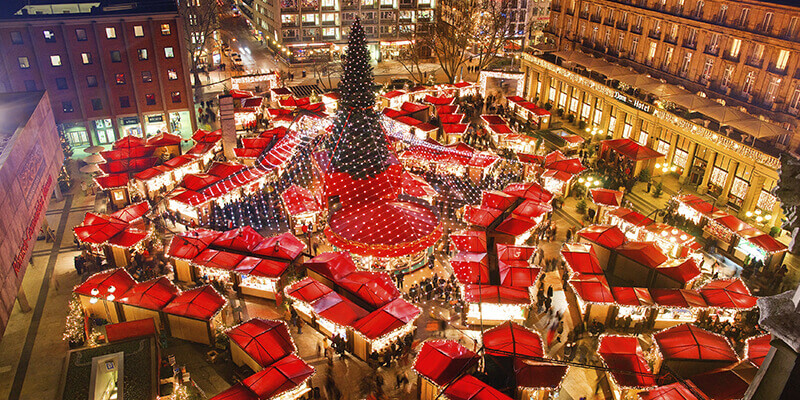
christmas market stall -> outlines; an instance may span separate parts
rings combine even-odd
[[[214,345],[216,330],[222,323],[222,311],[227,305],[226,299],[210,286],[202,286],[195,289],[185,291],[177,296],[161,310],[166,314],[171,337],[208,345]]]
[[[166,132],[161,133],[147,139],[146,143],[147,145],[155,148],[153,155],[162,159],[167,160],[182,154],[181,148],[181,144],[183,140],[180,136]]]
[[[611,225],[591,225],[582,229],[576,233],[579,242],[591,244],[593,248],[601,266],[607,269],[611,255],[612,250],[628,241],[624,233],[618,227]]]
[[[605,365],[610,369],[607,373],[610,378],[611,389],[615,399],[630,399],[639,391],[657,386],[656,377],[652,372],[636,336],[603,335],[600,340],[597,352]]]
[[[446,387],[443,393],[450,400],[474,400],[481,399],[504,400],[512,400],[510,397],[471,375],[465,375]]]
[[[86,315],[93,316],[113,323],[117,323],[123,321],[122,312],[117,306],[116,300],[118,296],[124,296],[127,291],[137,283],[124,268],[116,268],[107,270],[94,274],[73,289],[73,293],[78,296]]]
[[[598,206],[597,209],[594,222],[597,222],[605,220],[605,215],[609,212],[621,206],[622,204],[623,193],[617,190],[606,189],[602,188],[591,188],[589,191],[592,201]]]
[[[158,330],[162,330],[164,326],[164,321],[162,318],[161,310],[175,298],[181,291],[166,277],[162,276],[145,282],[140,282],[133,285],[124,294],[117,296],[117,300],[121,305],[121,310],[125,321],[131,321],[152,318]]]
[[[703,286],[698,290],[710,308],[709,313],[715,315],[718,321],[733,323],[738,312],[753,309],[756,305],[757,298],[751,294],[749,290],[742,280],[738,278],[732,279],[722,279],[710,281]]]
[[[292,226],[296,234],[302,234],[303,232],[301,228],[309,226],[312,232],[319,229],[320,223],[319,216],[323,209],[314,193],[310,190],[300,186],[293,184],[281,193],[281,198],[288,214],[291,218]]]
[[[308,381],[315,372],[314,368],[309,365],[294,353],[284,357],[258,372],[242,380],[242,385],[250,391],[258,399],[294,400],[303,398],[311,389]]]
[[[413,368],[419,377],[417,388],[417,393],[420,400],[435,400],[444,387],[462,375],[472,373],[479,360],[477,354],[469,350],[454,340],[431,340],[423,343],[421,348],[415,360]]]
[[[707,306],[706,302],[701,294],[694,290],[684,289],[661,289],[651,288],[650,294],[657,307],[657,311],[653,319],[652,326],[655,329],[662,329],[682,324],[695,322]]]
[[[617,156],[620,163],[620,167],[626,175],[633,176],[639,176],[640,171],[647,170],[652,174],[656,160],[665,156],[664,155],[645,146],[643,146],[629,138],[616,139],[604,140],[601,143],[601,148],[600,157],[606,159],[612,159]]]
[[[627,208],[619,207],[606,214],[607,218],[602,222],[611,225],[619,226],[621,230],[626,233],[626,237],[630,240],[635,241],[642,241],[645,235],[644,232],[646,227],[655,222],[648,217],[640,213]]]
[[[766,334],[748,338],[745,342],[744,357],[758,367],[762,365],[771,347],[770,343],[772,339],[771,334]]]
[[[421,312],[418,308],[401,298],[396,298],[356,322],[353,326],[355,334],[353,346],[355,355],[365,361],[372,353],[382,353],[389,349],[393,343],[404,339],[406,335],[412,334],[415,329],[415,322]]]
[[[531,296],[528,288],[524,288],[509,286],[474,284],[464,284],[462,291],[464,300],[467,306],[466,323],[473,326],[488,325],[497,325],[507,321],[524,322],[531,303]]]
[[[743,360],[734,364],[711,371],[697,375],[691,377],[690,382],[700,390],[705,395],[710,399],[743,399],[751,383],[754,379],[758,371],[758,367],[748,360]]]
[[[651,319],[655,309],[655,303],[650,294],[648,288],[636,287],[618,287],[616,286],[611,288],[615,304],[614,317],[616,321],[616,325],[626,328],[644,327],[647,322]]]
[[[114,207],[120,208],[130,203],[130,194],[128,185],[130,177],[155,165],[158,159],[154,154],[156,147],[149,146],[144,139],[133,136],[126,136],[115,142],[110,150],[100,152],[105,162],[97,165],[105,174],[94,178],[95,183],[102,190],[109,192],[109,198]]]
[[[396,109],[400,107],[403,103],[408,101],[409,99],[406,91],[402,90],[393,90],[381,95],[379,98],[379,106],[381,109],[390,108]]]
[[[234,363],[239,366],[246,365],[256,372],[295,352],[296,348],[288,330],[286,323],[278,320],[269,320],[258,318],[253,318],[228,330],[226,334],[230,340],[231,357]]]
[[[314,326],[314,316],[311,304],[329,293],[334,292],[331,288],[313,278],[307,277],[288,286],[284,289],[287,297],[292,300],[292,306],[301,318],[310,325]]]
[[[614,256],[606,268],[606,273],[609,279],[613,282],[623,282],[622,286],[650,287],[656,270],[658,266],[668,261],[668,257],[664,255],[654,243],[650,242],[635,242],[631,241],[617,246],[612,252]]]
[[[514,287],[527,288],[534,286],[540,274],[540,268],[531,265],[530,261],[536,251],[535,247],[516,246],[501,244],[496,244],[497,252],[498,271],[501,285]]]
[[[580,315],[585,324],[589,324],[596,321],[607,326],[613,317],[611,311],[615,301],[609,285],[604,275],[598,274],[582,274],[576,273],[571,276],[568,282],[570,290],[565,293],[567,297],[570,308],[577,304],[578,312],[574,315]]]
[[[696,241],[695,237],[682,230],[666,224],[660,223],[653,223],[644,228],[642,240],[655,243],[661,250],[667,256],[674,259],[692,257],[699,261],[702,256],[699,252],[701,245]]]
[[[127,207],[108,215],[99,214],[90,212],[86,214],[81,224],[73,228],[77,241],[88,248],[90,254],[104,258],[109,266],[124,267],[129,265],[132,261],[134,254],[142,253],[145,249],[147,240],[151,237],[152,229],[142,217],[150,211],[149,203],[141,202]]]
[[[721,335],[707,331],[690,324],[682,324],[657,332],[654,337],[660,357],[655,361],[654,372],[669,371],[677,376],[688,377],[724,367],[739,361],[728,339]]]

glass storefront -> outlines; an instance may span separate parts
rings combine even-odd
[[[167,126],[166,122],[164,118],[164,114],[156,114],[154,115],[147,115],[144,117],[145,123],[145,131],[146,137],[154,136],[162,132],[167,131]]]
[[[94,126],[98,144],[104,144],[113,143],[116,139],[115,133],[111,119],[102,119],[93,121]]]
[[[131,136],[142,137],[143,133],[139,121],[138,117],[134,116],[132,117],[123,117],[118,119],[118,124],[120,132],[120,137]]]
[[[190,138],[193,133],[192,131],[191,116],[189,111],[182,111],[178,112],[173,112],[169,114],[170,132],[174,134],[178,135],[184,138]]]
[[[88,132],[85,126],[81,123],[64,123],[59,126],[59,129],[62,131],[69,142],[73,147],[79,147],[86,146],[90,145],[90,142]]]

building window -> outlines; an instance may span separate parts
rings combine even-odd
[[[174,58],[174,51],[173,47],[165,47],[164,49],[166,59],[167,58]]]
[[[152,75],[150,71],[143,71],[141,74],[143,83],[148,83],[152,82]]]
[[[629,51],[628,57],[629,59],[634,60],[636,56],[639,40],[639,38],[634,36],[632,39],[631,44],[630,53]]]
[[[662,67],[663,69],[667,69],[671,63],[671,59],[674,51],[674,48],[668,46],[665,52],[663,65]]]
[[[778,88],[780,87],[781,79],[776,77],[772,77],[768,86],[764,99],[767,104],[771,105],[774,101],[776,97]]]
[[[713,58],[707,58],[704,64],[702,72],[700,78],[701,82],[705,84],[709,81],[711,74],[713,68],[714,60]]]
[[[686,167],[688,160],[688,153],[682,149],[676,148],[672,163],[681,168],[686,168]]]
[[[147,60],[148,58],[148,54],[147,49],[138,49],[137,51],[139,60]]]
[[[75,30],[76,36],[76,40],[79,41],[86,41],[88,40],[86,30],[84,29],[77,29]]]
[[[757,208],[763,211],[771,212],[775,207],[776,201],[777,201],[775,196],[771,194],[768,190],[762,189],[759,196],[757,203]]]
[[[136,37],[143,37],[144,35],[144,33],[143,26],[139,25],[135,25],[133,29],[135,38]]]
[[[750,9],[748,8],[743,8],[740,15],[739,21],[739,25],[741,26],[745,26],[747,25]]]
[[[172,92],[171,95],[172,103],[181,103],[181,93],[178,91],[174,92]]]
[[[56,38],[54,32],[51,30],[44,30],[43,33],[44,38],[46,43],[54,43],[56,42]]]
[[[53,67],[57,67],[62,65],[62,63],[60,55],[51,55],[50,58],[51,64]]]
[[[786,69],[786,67],[790,53],[789,50],[781,49],[778,56],[777,60],[775,64],[775,68],[780,71],[782,71]]]
[[[92,64],[92,58],[91,53],[81,53],[81,58],[82,64],[86,65],[88,64]]]
[[[729,53],[731,58],[737,58],[739,55],[740,50],[741,46],[741,39],[735,38],[732,40],[731,47]]]
[[[151,93],[145,95],[146,103],[146,105],[156,105],[156,101],[155,94]]]
[[[650,44],[648,54],[648,59],[651,63],[655,58],[656,52],[657,50],[658,42],[654,41],[653,40]]]
[[[74,109],[71,101],[63,101],[62,104],[62,109],[64,113],[70,113],[74,112]]]
[[[790,99],[788,104],[790,112],[794,113],[796,114],[799,110],[800,112],[800,85],[799,85],[797,86],[796,86],[794,91]]]
[[[117,85],[125,84],[125,77],[124,73],[116,73],[115,76],[115,81]]]
[[[99,111],[103,109],[103,107],[102,102],[100,98],[93,98],[95,99],[91,99],[91,101],[92,107],[94,111]]]
[[[710,183],[719,187],[724,187],[727,179],[728,172],[714,165],[710,178]]]
[[[116,32],[115,27],[106,27],[105,30],[107,39],[116,39]]]
[[[18,57],[18,62],[20,69],[26,69],[30,68],[29,60],[28,57]]]
[[[12,31],[10,34],[12,44],[23,44],[23,39],[21,33],[18,31]]]
[[[166,23],[162,24],[161,25],[161,32],[163,36],[166,36],[171,35],[171,28],[170,24]]]
[[[130,106],[130,101],[128,96],[120,96],[119,98],[120,108],[129,108]]]
[[[88,75],[86,78],[88,87],[97,87],[98,85],[98,81],[95,75]]]
[[[623,51],[624,49],[624,42],[625,34],[623,33],[619,33],[616,47],[618,51]]]
[[[757,62],[761,60],[763,56],[764,50],[764,45],[757,42],[753,48],[753,50],[751,56],[752,61]]]
[[[691,52],[687,52],[684,57],[683,63],[679,72],[679,76],[686,77],[689,71],[690,66],[691,64],[692,54]]]
[[[168,79],[171,80],[176,80],[179,78],[175,69],[168,69]]]
[[[26,91],[36,91],[36,86],[35,81],[31,80],[25,80],[24,82],[26,89]]]
[[[752,89],[755,82],[756,76],[756,75],[755,71],[751,71],[747,73],[744,83],[742,87],[742,93],[746,95],[749,95]]]
[[[62,90],[64,90],[68,89],[67,81],[66,78],[56,78],[56,83],[57,89]]]
[[[656,149],[659,153],[667,155],[669,153],[670,143],[661,139],[657,139],[659,140],[656,140]],[[642,133],[646,134],[645,132]]]
[[[121,62],[121,55],[120,51],[111,51],[110,54],[111,60],[113,63],[117,63]]]
[[[726,66],[722,76],[721,85],[722,88],[726,89],[730,86],[735,68],[733,65],[729,65],[727,66]]]

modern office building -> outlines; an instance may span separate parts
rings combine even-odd
[[[410,45],[409,34],[419,28],[417,24],[433,22],[435,8],[441,5],[435,0],[238,0],[242,13],[248,20],[254,34],[269,45],[288,48],[290,62],[307,62],[316,56],[326,56],[343,50],[349,28],[356,17],[360,16],[373,58],[377,60],[387,59],[396,56],[402,47]],[[534,22],[547,17],[546,0],[513,0],[509,3],[508,20],[512,31],[517,32],[520,39]]]
[[[729,206],[752,223],[755,215],[769,215],[766,227],[780,225],[780,204],[770,192],[777,184],[780,152],[788,152],[796,156],[800,138],[797,134],[800,103],[800,49],[798,20],[800,9],[749,0],[732,3],[708,0],[648,0],[615,2],[603,0],[553,0],[551,22],[547,30],[556,40],[560,51],[541,55],[525,54],[521,65],[526,75],[526,96],[569,114],[613,138],[627,138],[662,153],[659,163],[675,167],[682,183],[716,198],[718,206]]]
[[[183,24],[174,1],[168,0],[77,0],[71,1],[33,0],[12,15],[0,15],[0,50],[4,56],[0,66],[0,91],[48,91],[56,123],[75,146],[110,143],[124,135],[150,136],[163,131],[178,132],[187,137],[194,129],[193,95],[190,86]]]

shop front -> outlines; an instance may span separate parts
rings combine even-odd
[[[167,126],[166,122],[164,118],[164,114],[153,114],[149,115],[145,115],[144,118],[145,123],[145,127],[144,131],[147,137],[154,136],[162,132],[167,131]]]
[[[143,133],[139,120],[138,116],[130,116],[128,117],[122,117],[118,119],[118,124],[120,135],[120,137],[131,136],[142,137]]]
[[[189,111],[178,111],[169,113],[169,120],[170,128],[169,132],[180,136],[183,138],[190,138],[193,133],[192,121],[191,116]]]
[[[94,128],[97,139],[97,144],[100,145],[112,143],[116,141],[116,137],[114,131],[113,125],[111,119],[101,119],[92,121],[92,124]]]
[[[91,144],[86,126],[82,123],[65,123],[59,124],[59,128],[72,146],[75,147],[89,146]]]

